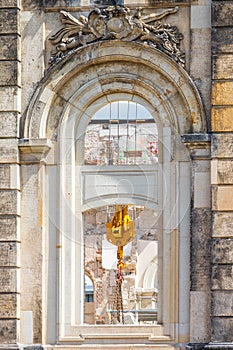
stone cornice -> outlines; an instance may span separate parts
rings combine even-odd
[[[211,136],[210,134],[202,133],[204,134],[199,133],[201,134],[194,133],[196,134],[185,134],[181,136],[181,139],[183,143],[188,144],[196,144],[200,143],[200,145],[203,145],[203,143],[209,143],[211,140]]]

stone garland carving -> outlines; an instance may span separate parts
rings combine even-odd
[[[115,6],[110,6],[104,9],[95,9],[90,12],[88,17],[80,15],[78,19],[74,17],[69,13],[65,11],[60,11],[60,20],[64,26],[50,37],[52,44],[56,45],[56,51],[51,58],[49,63],[53,65],[57,63],[73,51],[82,46],[99,41],[109,40],[138,41],[156,48],[165,53],[178,63],[183,66],[185,62],[184,55],[179,48],[183,35],[178,30],[176,26],[160,22],[161,19],[178,11],[178,7],[173,8],[169,8],[160,13],[155,13],[145,16],[142,15],[142,8],[136,9],[132,15],[129,8],[117,5]]]

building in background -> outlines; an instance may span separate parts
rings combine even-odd
[[[232,124],[233,62],[233,5],[231,1],[187,0],[178,1],[152,0],[146,1],[32,0],[1,0],[0,5],[0,220],[0,345],[1,350],[82,349],[159,349],[220,350],[233,348],[233,128]],[[112,221],[118,207],[128,209],[130,220],[134,222],[135,232],[131,241],[124,240],[124,259],[120,285],[117,262],[117,247],[106,237],[106,224]]]

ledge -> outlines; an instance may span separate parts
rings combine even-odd
[[[225,343],[226,342],[222,343],[190,343],[186,346],[186,350],[232,350],[233,348],[233,342]]]
[[[211,138],[211,136],[210,134],[206,134],[202,133],[204,134],[185,134],[181,136],[181,139],[183,143],[197,143],[210,142]]]
[[[233,342],[229,343],[225,343],[226,342],[222,343],[210,343],[205,346],[205,350],[219,350],[223,349],[224,350],[229,350],[227,349],[232,350],[233,348]]]
[[[43,3],[43,8],[45,12],[58,12],[65,9],[69,12],[83,12],[92,10],[94,8],[105,8],[112,5],[116,5],[114,1],[106,2],[108,1],[102,1],[102,3],[87,5],[80,5],[80,1],[73,0],[73,2],[71,5],[70,1],[63,0],[68,3],[65,5],[60,5],[58,0],[57,3],[59,4],[57,4],[50,0],[44,0]],[[150,9],[154,9],[154,5],[156,5],[171,4],[171,6],[174,6],[174,4],[182,6],[186,6],[191,4],[196,0],[153,0],[150,6],[144,2],[142,1],[131,3],[129,1],[125,2],[125,6],[132,8],[130,9],[135,9],[139,7]],[[123,1],[118,1],[122,5],[123,5]]]

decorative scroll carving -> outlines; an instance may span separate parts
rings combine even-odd
[[[95,9],[91,11],[87,17],[80,15],[78,19],[74,17],[69,13],[65,11],[60,11],[60,20],[64,26],[49,38],[56,47],[56,51],[50,60],[50,64],[54,65],[76,49],[87,44],[103,40],[139,41],[154,47],[170,56],[178,63],[183,66],[185,62],[184,55],[179,48],[183,35],[178,31],[177,27],[162,23],[159,20],[178,11],[178,7],[173,8],[169,8],[159,13],[155,13],[145,16],[142,15],[142,8],[138,8],[131,14],[130,9],[126,7],[117,5],[102,9]]]

